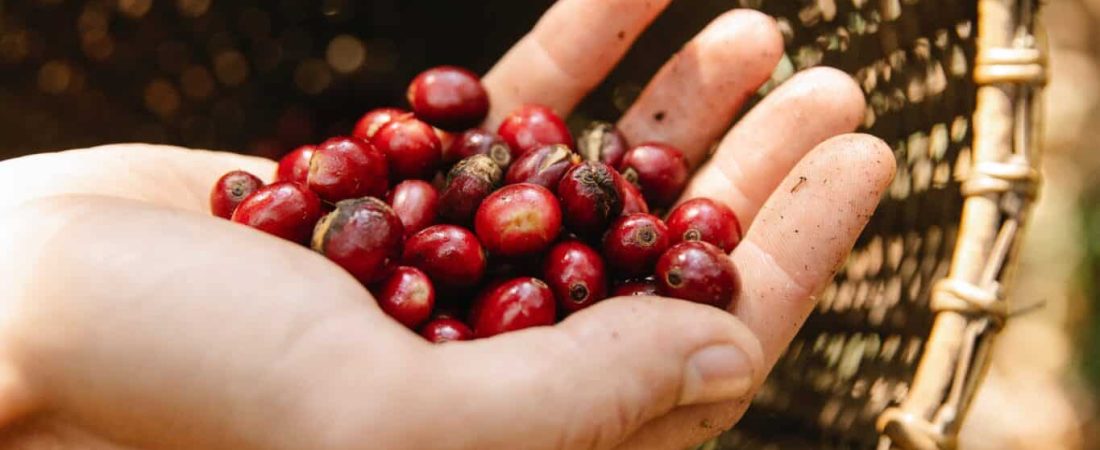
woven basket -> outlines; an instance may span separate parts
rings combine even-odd
[[[771,86],[798,70],[823,63],[849,71],[863,87],[870,105],[863,128],[892,144],[899,163],[897,177],[845,267],[820,298],[820,303],[737,428],[703,447],[709,449],[901,448],[921,450],[951,448],[986,365],[994,336],[1012,312],[1005,298],[1016,244],[1037,188],[1039,112],[1035,102],[1046,75],[1045,59],[1034,31],[1037,0],[679,0],[647,31],[609,80],[588,98],[571,121],[614,117],[623,112],[664,59],[719,13],[736,6],[758,8],[779,18],[788,50]],[[461,2],[418,0],[327,1],[285,0],[278,2],[186,0],[152,2],[0,0],[0,158],[27,152],[134,140],[216,148],[237,148],[274,157],[291,146],[344,130],[368,106],[399,103],[403,84],[428,63],[459,63],[483,70],[534,22],[547,2],[483,1],[490,16]],[[323,64],[341,34],[365,47],[364,68],[340,73]],[[417,14],[422,27],[391,27],[409,14]],[[422,29],[437,30],[435,38],[419,34]]]

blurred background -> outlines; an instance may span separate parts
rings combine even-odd
[[[358,115],[375,106],[402,105],[405,83],[421,70],[437,64],[461,64],[483,73],[537,18],[554,0],[464,2],[417,0],[236,0],[0,0],[0,158],[114,142],[141,141],[230,150],[275,158],[298,145],[347,132]],[[1013,298],[1022,313],[1008,324],[996,346],[992,367],[959,440],[962,449],[1100,449],[1100,422],[1096,422],[1096,389],[1100,380],[1100,333],[1094,301],[1100,294],[1100,185],[1093,177],[1100,169],[1100,156],[1089,143],[1100,142],[1100,0],[1052,0],[1045,3],[1053,76],[1045,99],[1047,120],[1043,194],[1026,237]],[[573,121],[615,118],[638,94],[644,80],[665,58],[720,11],[740,4],[733,0],[681,0],[661,20],[666,26],[644,35],[632,57],[587,102]],[[850,0],[790,0],[791,7],[842,8]],[[741,5],[758,6],[759,0],[739,0]]]

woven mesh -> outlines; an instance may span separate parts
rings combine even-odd
[[[399,103],[404,83],[428,64],[457,63],[482,71],[534,22],[548,2],[485,1],[477,11],[460,2],[373,0],[369,2],[289,0],[276,2],[191,0],[161,1],[0,0],[0,158],[27,152],[133,140],[245,151],[270,156],[329,134],[345,132],[356,117],[371,106]],[[711,448],[871,448],[879,439],[873,423],[883,408],[902,399],[907,392],[932,323],[928,300],[933,281],[946,274],[955,242],[962,203],[958,181],[968,168],[975,94],[973,75],[976,3],[951,0],[679,0],[670,7],[602,86],[586,100],[570,123],[614,118],[628,106],[663,61],[715,16],[732,7],[756,7],[778,17],[787,41],[787,53],[777,78],[820,63],[853,73],[871,105],[863,128],[892,144],[899,163],[898,176],[835,283],[822,294],[819,308],[799,334],[741,424]]]

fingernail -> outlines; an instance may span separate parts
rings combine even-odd
[[[716,345],[701,349],[690,357],[686,368],[684,388],[678,405],[701,404],[734,399],[748,394],[753,384],[753,372],[752,363],[749,358],[741,349],[732,345]]]

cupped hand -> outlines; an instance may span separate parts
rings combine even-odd
[[[159,449],[462,449],[683,448],[703,441],[734,425],[771,367],[814,306],[814,297],[843,261],[893,175],[895,162],[885,144],[865,135],[847,135],[864,117],[862,93],[844,73],[814,68],[793,76],[730,128],[726,128],[749,96],[768,78],[782,53],[782,39],[772,19],[754,11],[732,11],[716,19],[663,67],[618,124],[631,142],[661,140],[683,148],[696,174],[684,198],[705,196],[731,205],[749,231],[732,256],[742,275],[743,291],[730,311],[662,298],[608,299],[557,324],[474,341],[432,346],[385,316],[355,279],[310,250],[206,214],[208,188],[224,172],[240,168],[269,178],[274,162],[229,154],[144,145],[123,145],[32,156],[0,164],[0,448]],[[523,103],[543,103],[566,115],[602,78],[670,0],[562,0],[483,78],[494,104],[486,126],[492,130],[505,114]]]

